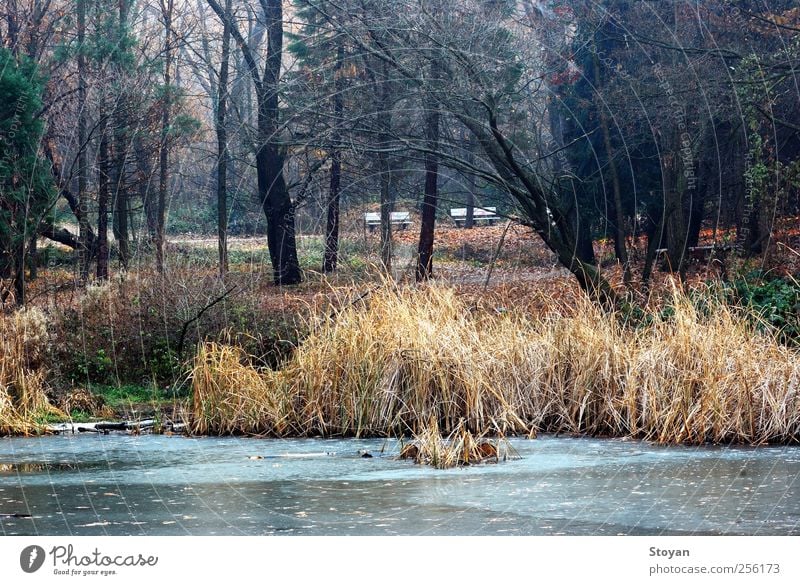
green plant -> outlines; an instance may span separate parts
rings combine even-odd
[[[89,422],[93,418],[90,413],[85,412],[80,410],[74,410],[70,412],[69,418],[72,422],[81,423]]]
[[[180,361],[175,351],[171,346],[168,340],[164,339],[159,339],[154,343],[149,362],[150,371],[153,378],[160,381],[164,381],[174,379],[180,369]]]
[[[800,283],[792,278],[781,278],[773,277],[755,271],[746,277],[734,280],[730,293],[734,300],[751,311],[760,329],[774,329],[782,342],[793,345],[800,345]]]

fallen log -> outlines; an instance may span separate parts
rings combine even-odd
[[[154,430],[156,426],[156,420],[152,419],[147,419],[140,421],[107,421],[84,423],[59,423],[46,426],[47,431],[57,434],[66,433],[88,433],[109,434],[111,431],[139,433],[145,431]],[[173,432],[182,432],[188,427],[184,422],[177,423],[173,423],[167,422],[164,428]]]
[[[133,432],[138,433],[144,430],[152,429],[155,425],[155,420],[147,420],[135,422],[130,422],[126,423],[126,429]]]
[[[100,431],[109,431],[113,430],[122,431],[127,430],[129,424],[125,422],[101,422],[96,424],[94,428]]]
[[[78,426],[76,430],[80,433],[85,433],[89,432],[94,433],[101,433],[101,430],[100,430],[93,426],[91,427],[82,426]]]

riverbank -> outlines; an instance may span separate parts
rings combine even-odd
[[[300,323],[304,337],[275,369],[239,346],[216,341],[198,345],[186,390],[110,386],[69,394],[66,401],[52,402],[46,389],[48,321],[38,308],[3,317],[3,366],[0,370],[0,434],[31,434],[46,431],[46,424],[110,419],[138,421],[150,418],[182,424],[195,435],[240,434],[283,437],[344,436],[421,436],[434,424],[442,437],[464,430],[476,437],[528,435],[544,432],[638,438],[661,443],[796,443],[800,437],[800,363],[797,350],[779,342],[778,332],[711,291],[690,295],[675,292],[672,299],[647,314],[607,314],[578,295],[561,300],[529,298],[523,309],[496,296],[469,296],[443,285],[418,288],[385,285],[331,300]],[[90,404],[99,395],[96,413],[75,404]]]
[[[509,230],[503,253],[494,260],[504,229],[443,230],[435,286],[418,288],[399,273],[395,285],[386,285],[381,275],[367,269],[376,242],[348,240],[348,261],[334,277],[310,273],[300,287],[272,286],[262,240],[240,240],[225,281],[218,279],[210,243],[190,241],[172,244],[170,272],[158,276],[144,265],[116,280],[77,287],[72,276],[54,265],[32,288],[30,309],[0,315],[0,434],[38,434],[47,424],[104,420],[188,422],[194,433],[290,436],[419,436],[433,420],[444,438],[462,426],[474,436],[528,434],[544,431],[643,438],[663,442],[792,442],[797,440],[797,349],[800,339],[796,310],[800,288],[795,280],[736,276],[727,281],[714,280],[708,267],[693,266],[683,294],[672,291],[668,274],[656,274],[645,309],[609,315],[588,304],[570,276],[553,270],[551,254],[529,233]],[[302,238],[304,265],[314,266],[321,249],[319,238]],[[399,233],[398,250],[412,254],[413,238]],[[597,243],[599,257],[607,253],[608,244]],[[697,286],[707,278],[712,287]]]

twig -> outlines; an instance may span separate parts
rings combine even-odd
[[[185,339],[189,326],[193,323],[200,319],[205,312],[228,297],[232,293],[236,290],[237,285],[234,285],[230,288],[225,290],[222,295],[216,298],[199,310],[197,314],[191,319],[183,323],[177,347],[177,356],[179,360],[182,357]]]
[[[513,221],[509,220],[507,222],[498,244],[497,248],[490,264],[489,268],[484,285],[484,293],[488,288],[488,287],[493,271],[496,262],[499,256],[503,246],[508,231]]]

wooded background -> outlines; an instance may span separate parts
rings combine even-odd
[[[37,276],[37,239],[46,238],[75,249],[74,276],[79,283],[130,269],[135,258],[146,258],[163,272],[167,233],[217,233],[220,276],[228,271],[227,235],[267,234],[275,284],[298,284],[303,277],[297,257],[297,231],[325,235],[324,272],[335,271],[343,213],[381,209],[380,251],[384,268],[391,268],[393,239],[387,213],[399,206],[420,213],[416,278],[431,276],[436,220],[446,218],[450,207],[498,206],[501,213],[533,229],[586,290],[605,304],[617,305],[627,290],[647,289],[658,249],[665,248],[669,267],[680,277],[704,230],[717,249],[743,258],[773,254],[775,229],[796,224],[800,175],[800,81],[800,11],[794,1],[708,1],[301,0],[75,0],[1,0],[0,9],[0,268],[3,302],[25,303],[26,281]],[[624,273],[624,287],[612,286],[600,268],[591,241],[610,237]]]

